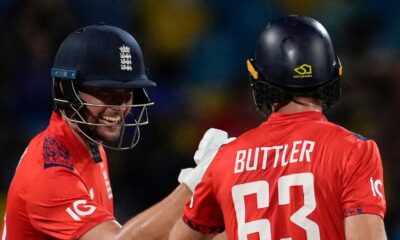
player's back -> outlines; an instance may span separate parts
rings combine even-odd
[[[378,186],[376,193],[371,191],[370,180],[383,177],[378,168],[369,167],[380,163],[379,153],[374,142],[370,141],[327,121],[320,112],[307,112],[288,115],[282,114],[273,114],[265,123],[241,136],[235,141],[221,148],[207,173],[212,179],[215,194],[222,209],[226,229],[229,239],[339,239],[344,239],[343,217],[361,213],[373,213],[383,215],[383,210],[374,206],[383,204],[383,186]]]

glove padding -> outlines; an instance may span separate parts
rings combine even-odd
[[[225,144],[225,142],[228,138],[228,134],[225,131],[213,128],[209,128],[206,132],[200,142],[198,148],[195,153],[193,158],[197,165],[198,165],[202,162],[209,162],[213,159],[221,145]]]
[[[232,141],[237,138],[228,138],[228,134],[225,131],[213,128],[207,130],[200,142],[197,150],[194,155],[194,160],[197,165],[195,168],[190,168],[182,169],[178,177],[178,181],[187,185],[193,193],[195,187],[201,180],[207,168],[218,151],[221,146]]]

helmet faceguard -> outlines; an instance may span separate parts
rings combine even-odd
[[[55,108],[62,114],[63,118],[67,120],[71,124],[84,136],[91,141],[110,149],[119,150],[124,150],[133,148],[138,142],[140,138],[140,127],[148,124],[149,122],[147,108],[155,104],[149,98],[145,89],[132,89],[135,101],[133,104],[121,106],[122,105],[116,105],[94,104],[83,101],[79,95],[79,86],[75,86],[73,82],[54,78],[53,83],[57,92],[55,94],[53,99]],[[85,118],[85,107],[100,108],[109,108],[118,109],[121,121],[117,123],[106,123],[90,122]],[[115,126],[120,127],[120,133],[118,139],[114,142],[107,142],[100,140],[95,137],[90,129],[93,127],[106,127],[108,126]],[[131,109],[125,117],[124,114],[123,108],[128,107]]]
[[[61,112],[62,116],[90,141],[108,148],[119,150],[131,149],[138,143],[140,136],[140,127],[149,123],[147,108],[155,104],[149,98],[145,88],[157,86],[156,84],[147,78],[141,49],[135,39],[127,32],[119,28],[102,24],[82,28],[70,34],[61,45],[57,53],[51,73],[53,77],[53,94],[54,108]],[[132,104],[116,105],[94,104],[83,100],[79,95],[83,88],[95,88],[107,91],[111,89],[125,89],[133,92],[134,99]],[[114,122],[106,123],[93,122],[86,120],[85,111],[89,108],[106,108],[119,109],[119,120]],[[111,142],[107,142],[96,135],[94,129],[102,127],[110,127],[112,126],[120,128],[118,140]],[[129,113],[125,114],[123,108],[130,108]]]
[[[296,16],[290,16],[275,20],[268,25],[261,34],[255,52],[255,59],[247,59],[247,68],[257,110],[266,115],[265,110],[271,111],[272,104],[278,103],[280,106],[284,106],[296,97],[313,97],[321,100],[324,110],[328,109],[338,101],[340,96],[340,86],[342,75],[342,67],[339,59],[334,52],[330,37],[324,27],[317,21],[311,18]]]

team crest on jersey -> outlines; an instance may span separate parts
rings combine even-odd
[[[132,58],[131,54],[130,49],[128,46],[122,45],[123,46],[119,47],[120,52],[120,56],[121,70],[130,71],[132,71]]]
[[[73,166],[70,160],[70,154],[68,150],[64,145],[60,143],[54,138],[50,137],[46,137],[44,140],[43,152],[44,156],[44,167],[45,169],[51,167],[60,166],[65,167],[72,170]]]

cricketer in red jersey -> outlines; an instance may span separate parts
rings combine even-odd
[[[21,159],[9,189],[7,201],[6,218],[7,239],[79,239],[81,235],[94,226],[107,220],[114,220],[113,211],[113,197],[108,175],[107,159],[102,147],[100,147],[101,160],[96,163],[86,148],[59,113],[53,113],[50,123],[47,129],[32,139]]]
[[[275,20],[268,24],[260,35],[253,59],[247,59],[247,68],[257,110],[267,117],[267,111],[272,113],[265,122],[258,127],[243,134],[234,141],[221,148],[207,170],[202,180],[196,188],[191,200],[186,205],[182,221],[176,223],[169,239],[173,240],[202,239],[209,239],[215,234],[225,230],[228,240],[385,240],[386,236],[383,219],[386,211],[381,158],[377,146],[374,142],[327,121],[322,112],[333,106],[339,99],[341,91],[340,87],[343,73],[341,62],[334,52],[330,36],[322,24],[312,18],[299,16],[287,16]]]
[[[343,218],[357,214],[375,214],[384,218],[386,204],[384,197],[382,165],[378,149],[374,141],[365,139],[330,122],[320,112],[304,112],[291,114],[274,113],[260,126],[238,137],[236,141],[222,147],[210,165],[201,183],[197,186],[191,202],[185,208],[184,220],[189,226],[205,233],[218,233],[225,229],[228,239],[345,239]]]
[[[180,185],[160,202],[131,219],[122,226],[115,219],[113,215],[112,191],[108,175],[107,160],[103,147],[119,150],[132,149],[139,141],[141,126],[148,124],[147,107],[153,105],[145,88],[156,87],[155,83],[148,79],[145,70],[143,58],[139,45],[131,35],[122,29],[101,23],[81,28],[71,33],[63,42],[59,48],[52,69],[54,111],[48,128],[31,141],[18,166],[8,193],[5,221],[1,231],[1,240],[53,239],[106,240],[112,239],[155,240],[166,238],[174,225],[180,219],[184,205],[191,197],[192,191],[201,178],[219,147],[227,138],[227,132],[210,130],[204,136],[203,143],[196,152],[196,161],[199,165],[192,169],[185,169],[179,178]]]

